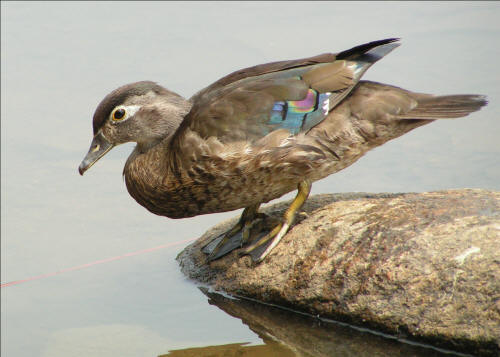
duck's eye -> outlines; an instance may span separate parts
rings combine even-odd
[[[114,108],[109,117],[109,119],[113,123],[118,123],[127,120],[135,115],[137,111],[142,107],[138,105],[131,105],[123,106],[125,105],[121,105]]]
[[[119,121],[124,119],[126,115],[126,110],[122,108],[119,108],[114,111],[112,115],[112,119],[116,121]]]

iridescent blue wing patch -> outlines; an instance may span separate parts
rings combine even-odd
[[[279,101],[275,102],[271,112],[269,123],[288,130],[293,134],[296,134],[302,131],[306,131],[318,124],[327,116],[329,109],[329,99],[331,94],[330,92],[320,93],[315,90],[310,88],[308,91],[305,99],[298,101]]]

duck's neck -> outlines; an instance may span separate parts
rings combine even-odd
[[[165,139],[153,142],[153,141],[141,143],[138,143],[128,158],[124,167],[123,174],[127,180],[127,175],[131,178],[135,176],[139,173],[146,176],[150,179],[155,176],[168,174],[164,171],[168,169],[168,167],[165,163],[167,160],[169,144],[173,137],[171,136]]]
[[[148,149],[143,152],[144,147],[137,145],[129,157],[124,167],[123,174],[128,192],[138,203],[146,208],[150,211],[156,214],[162,214],[158,209],[154,203],[154,197],[158,194],[157,190],[162,191],[164,184],[164,178],[170,174],[167,171],[169,166],[165,164],[166,157],[163,145],[159,144]]]
[[[165,99],[160,98],[155,104],[153,109],[148,108],[149,112],[147,118],[149,119],[143,121],[141,127],[141,135],[138,135],[139,138],[136,149],[139,153],[144,154],[158,145],[164,145],[167,140],[168,142],[175,133],[191,108],[191,102],[177,95],[174,97],[169,97]]]
[[[160,147],[167,147],[172,139],[173,133],[166,138],[156,138],[149,140],[138,142],[132,154],[136,153],[139,154],[146,154],[150,151],[154,151]],[[175,123],[171,125],[170,129],[175,133],[182,119]]]

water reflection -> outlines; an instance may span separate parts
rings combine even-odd
[[[248,345],[244,343],[240,343],[175,350],[160,356],[179,357],[209,356],[213,357],[232,356],[288,356],[308,356],[321,357],[344,356],[368,357],[379,356],[396,356],[415,357],[424,356],[428,357],[450,355],[450,351],[439,351],[419,345],[412,345],[366,332],[360,331],[342,324],[325,322],[315,318],[251,301],[231,298],[199,288],[209,298],[208,303],[216,306],[228,314],[239,319],[262,339],[266,345]]]
[[[270,341],[263,345],[254,345],[248,346],[248,343],[239,343],[214,346],[210,346],[198,348],[191,348],[179,350],[174,350],[164,355],[160,355],[159,357],[213,357],[219,356],[230,357],[234,356],[243,357],[260,357],[265,356],[288,357],[292,357],[297,356],[294,352],[281,345],[278,342]]]

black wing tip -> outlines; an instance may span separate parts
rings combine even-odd
[[[353,56],[357,56],[362,55],[371,50],[377,47],[388,44],[397,42],[402,39],[398,37],[393,37],[395,38],[390,38],[379,40],[374,41],[359,45],[347,50],[341,52],[335,57],[338,59],[348,59]],[[395,44],[393,48],[399,46],[399,44]]]
[[[370,45],[371,47],[375,47],[377,46],[386,44],[400,41],[402,39],[398,37],[393,37],[395,38],[389,38],[380,40],[372,41],[368,43],[361,45],[362,46],[366,46]]]

